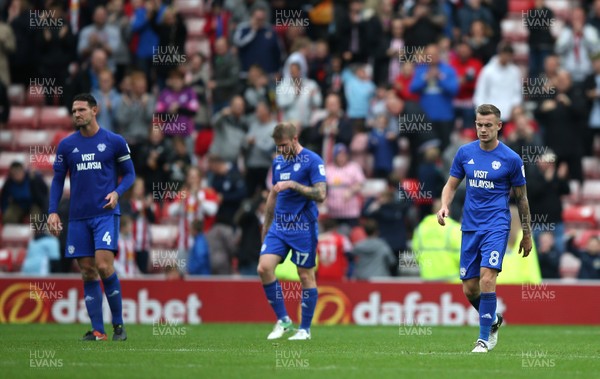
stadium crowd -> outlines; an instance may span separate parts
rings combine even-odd
[[[454,222],[441,229],[435,220],[439,197],[458,146],[475,139],[474,106],[485,103],[495,104],[502,112],[502,140],[524,159],[536,250],[525,264],[514,251],[505,257],[505,282],[527,282],[563,278],[600,279],[600,231],[581,239],[582,229],[564,219],[565,206],[597,205],[580,191],[591,177],[583,162],[587,157],[600,157],[600,1],[534,0],[515,18],[528,29],[525,55],[502,29],[502,21],[516,17],[509,0],[322,0],[302,1],[226,0],[222,1],[104,0],[57,1],[14,0],[0,2],[0,129],[10,129],[10,86],[32,87],[32,80],[61,91],[45,91],[44,105],[70,107],[73,95],[89,91],[99,101],[98,125],[123,135],[131,149],[137,176],[133,189],[120,202],[122,217],[117,263],[123,277],[167,271],[169,277],[184,275],[255,275],[261,245],[260,234],[275,147],[270,134],[278,121],[292,121],[299,127],[301,144],[319,154],[326,163],[328,197],[321,206],[318,279],[339,280],[391,276],[420,276],[428,280],[458,280],[461,207],[452,208]],[[2,224],[30,223],[34,232],[21,270],[30,273],[71,272],[75,267],[64,257],[68,204],[66,195],[60,211],[64,229],[59,242],[42,228],[48,205],[48,187],[42,174],[18,162],[11,163],[1,194]],[[521,231],[514,215],[509,251]],[[167,242],[156,242],[160,226],[169,226]]]

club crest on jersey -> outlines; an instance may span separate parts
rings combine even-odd
[[[300,169],[301,165],[300,163],[296,163],[295,165],[294,163],[293,169],[294,171],[298,171]]]
[[[501,166],[501,163],[498,161],[493,161],[492,163],[492,167],[494,170],[498,170]]]
[[[320,174],[323,176],[325,176],[325,170],[324,165],[321,164],[318,166]]]
[[[69,245],[68,248],[68,253],[72,255],[72,253],[73,255],[75,251],[75,247],[73,245]]]
[[[101,152],[105,151],[106,147],[107,146],[103,143],[101,143],[97,145],[97,149]]]

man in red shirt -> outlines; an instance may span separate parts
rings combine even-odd
[[[319,280],[341,281],[348,276],[349,259],[347,254],[351,251],[352,246],[347,237],[337,232],[336,228],[338,223],[332,219],[326,218],[320,221],[320,231],[317,248],[318,258],[318,267],[317,276]]]
[[[449,63],[455,70],[459,79],[459,91],[454,100],[455,115],[463,120],[463,128],[470,128],[474,126],[475,120],[475,110],[473,100],[477,78],[483,66],[482,62],[478,59],[472,56],[472,50],[468,43],[464,42],[459,42],[456,47],[456,53],[451,58]]]

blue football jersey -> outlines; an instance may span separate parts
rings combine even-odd
[[[292,180],[306,186],[312,186],[317,183],[326,181],[325,170],[323,161],[319,155],[305,148],[304,148],[294,157],[285,160],[280,154],[273,160],[272,169],[272,185],[282,181]],[[318,220],[318,210],[315,201],[309,199],[292,189],[289,189],[278,193],[274,214],[274,223],[288,223],[293,220],[314,221]]]
[[[450,175],[459,179],[466,178],[466,197],[463,210],[462,231],[493,230],[510,230],[511,217],[508,204],[511,187],[526,185],[524,166],[520,156],[500,141],[495,150],[489,151],[481,150],[479,141],[474,141],[459,148],[452,165]]]
[[[70,220],[76,220],[108,215],[120,215],[120,209],[118,204],[114,209],[103,208],[107,203],[106,196],[117,189],[118,181],[118,164],[131,159],[129,147],[123,137],[101,128],[93,137],[85,137],[78,131],[63,139],[59,144],[54,164],[55,178],[64,178],[68,170],[70,177],[70,207],[69,216]],[[62,193],[62,186],[58,195],[51,194],[50,199],[49,213],[55,212]]]

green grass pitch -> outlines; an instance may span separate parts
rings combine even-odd
[[[0,377],[5,379],[24,378],[194,378],[198,379],[227,378],[327,378],[346,379],[413,378],[426,379],[449,378],[545,378],[600,378],[600,327],[580,326],[503,326],[500,331],[498,347],[487,354],[470,354],[478,333],[477,327],[428,327],[424,326],[400,327],[313,326],[311,341],[265,340],[272,326],[267,324],[131,325],[127,327],[129,338],[127,342],[78,342],[87,327],[83,325],[5,325],[0,325]]]

